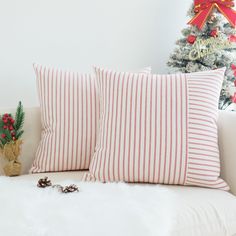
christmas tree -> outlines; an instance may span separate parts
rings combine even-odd
[[[224,109],[232,102],[230,90],[234,85],[236,74],[236,32],[235,28],[236,20],[236,12],[233,10],[234,4],[233,0],[195,0],[188,13],[188,16],[192,19],[189,23],[188,27],[182,30],[183,37],[176,42],[177,46],[170,58],[167,64],[169,67],[174,68],[176,72],[181,72],[186,73],[202,71],[225,67],[227,68],[220,97],[219,108]]]

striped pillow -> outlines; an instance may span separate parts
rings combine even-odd
[[[223,180],[219,178],[220,168],[219,152],[217,138],[217,132],[218,100],[225,70],[224,68],[212,71],[187,74],[165,75],[141,75],[129,73],[120,73],[103,69],[95,68],[96,74],[101,95],[101,117],[99,138],[96,147],[96,151],[90,165],[90,174],[84,178],[105,181],[116,181],[139,182],[184,185],[193,185],[228,190],[228,186]]]
[[[39,65],[34,65],[36,76],[41,111],[42,133],[42,137],[36,153],[36,156],[30,171],[31,173],[61,171],[88,169],[91,157],[93,155],[96,142],[96,137],[100,111],[99,102],[95,81],[95,77],[91,74],[81,74],[67,71],[63,71],[59,69],[49,68]],[[139,73],[150,73],[151,68],[145,68]]]

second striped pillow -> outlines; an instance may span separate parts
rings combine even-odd
[[[220,177],[220,165],[216,122],[218,114],[217,105],[225,69],[188,74],[164,75],[143,75],[128,73],[122,73],[96,68],[96,74],[101,96],[101,116],[99,137],[96,147],[96,151],[90,165],[91,176],[100,181],[119,181],[172,184],[179,185],[194,185],[227,190],[228,186]]]

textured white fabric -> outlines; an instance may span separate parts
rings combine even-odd
[[[188,74],[158,75],[143,75],[128,73],[121,73],[104,69],[95,68],[101,102],[101,115],[99,136],[96,146],[96,150],[89,169],[94,178],[101,181],[117,181],[158,183],[184,185],[195,185],[228,190],[227,184],[219,178],[220,168],[217,128],[218,111],[217,106],[225,69]]]
[[[219,144],[220,150],[221,164],[221,168],[222,178],[226,180],[230,187],[232,193],[233,192],[236,196],[236,145],[235,141],[236,129],[236,112],[230,112],[220,111],[219,113],[218,126]]]
[[[39,173],[35,173],[24,175],[18,176],[17,179],[24,180],[28,180],[37,182],[40,178],[44,178],[46,175],[51,181],[52,179],[52,182],[56,183],[59,181],[63,181],[69,179],[75,180],[77,181],[81,181],[83,178],[84,174],[88,173],[88,171],[66,171],[64,172],[57,172]]]
[[[36,181],[31,181],[15,178],[10,178],[0,177],[0,186],[1,190],[0,199],[0,234],[4,236],[76,236],[80,235],[85,236],[133,236],[233,236],[236,232],[236,198],[232,195],[226,192],[219,190],[184,187],[163,186],[157,185],[127,184],[116,184],[84,183],[69,179],[65,181],[55,183],[65,185],[72,184],[78,184],[80,193],[64,194],[58,193],[56,189],[49,188],[41,189],[36,187]]]

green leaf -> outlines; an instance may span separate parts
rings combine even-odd
[[[7,129],[3,129],[1,133],[6,135],[7,136],[3,139],[7,140],[7,142],[12,141],[12,139],[11,132]]]
[[[2,120],[2,116],[0,116],[0,131],[3,129],[4,123]]]
[[[7,143],[7,140],[6,140],[1,137],[0,138],[1,144],[4,145]]]
[[[16,132],[22,129],[23,127],[25,116],[25,112],[23,111],[23,107],[21,102],[19,102],[18,106],[16,111],[15,120],[14,128]]]
[[[23,130],[16,132],[16,136],[15,134],[16,139],[20,139],[24,132]]]
[[[6,141],[2,140],[1,136],[0,139],[0,148],[3,149],[5,142]]]

